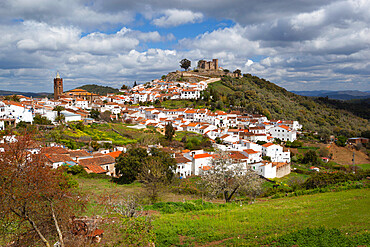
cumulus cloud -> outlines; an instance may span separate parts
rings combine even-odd
[[[235,0],[231,5],[228,1],[214,0],[211,5],[208,1],[178,0],[135,0],[63,0],[5,0],[0,2],[0,89],[7,88],[25,87],[37,91],[49,87],[55,71],[59,70],[65,79],[66,86],[71,88],[77,85],[89,83],[98,83],[114,85],[123,81],[147,81],[159,77],[169,71],[179,69],[178,63],[183,58],[189,58],[194,64],[201,59],[218,58],[221,66],[233,70],[239,68],[245,73],[251,73],[270,80],[289,89],[329,89],[338,88],[365,89],[369,88],[370,48],[370,0],[319,0],[303,1],[289,0],[283,1]],[[180,39],[175,31],[168,33],[168,28],[179,26],[194,22],[193,28]],[[233,21],[233,25],[210,27],[203,32],[209,18],[214,22]],[[154,27],[160,27],[158,32]]]
[[[198,12],[194,12],[187,10],[169,9],[164,12],[164,16],[161,17],[153,20],[152,23],[157,26],[160,27],[169,27],[178,26],[183,24],[199,22],[203,19],[203,14]]]

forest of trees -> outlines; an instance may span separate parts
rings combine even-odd
[[[102,95],[107,95],[109,93],[118,93],[119,91],[118,89],[107,86],[103,86],[92,84],[88,84],[90,85],[84,85],[77,88],[78,89],[82,89],[88,91],[88,92],[97,94]]]

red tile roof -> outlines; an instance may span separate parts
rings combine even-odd
[[[238,151],[232,151],[230,152],[230,156],[232,159],[236,159],[240,160],[242,159],[246,159],[249,157],[247,157],[242,153]]]
[[[271,146],[275,144],[271,143],[265,143],[267,144],[263,144],[262,146],[267,148],[268,147],[269,147]]]
[[[193,159],[194,158],[195,159],[206,158],[211,157],[213,156],[207,153],[203,153],[205,154],[198,154],[194,155]]]
[[[258,153],[258,152],[252,149],[247,149],[243,150],[243,151],[249,154],[253,154]]]
[[[288,126],[282,125],[277,126],[285,129],[289,131],[291,130]]]
[[[94,164],[88,164],[84,166],[85,170],[89,173],[90,171],[90,173],[94,173],[101,174],[99,173],[104,173],[108,172],[101,167],[101,166]]]
[[[122,153],[124,152],[121,151],[114,151],[116,152],[112,152],[105,154],[110,156],[112,156],[110,157],[116,158]]]

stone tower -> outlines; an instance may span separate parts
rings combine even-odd
[[[64,79],[60,78],[59,72],[58,71],[55,79],[54,77],[54,100],[58,100],[63,93],[63,80]]]

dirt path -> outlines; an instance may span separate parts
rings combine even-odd
[[[352,163],[353,152],[355,152],[355,164],[365,164],[370,163],[370,160],[368,156],[364,153],[360,151],[354,150],[356,149],[351,146],[343,147],[339,147],[334,144],[330,144],[332,145],[327,145],[328,148],[330,153],[333,154],[332,161],[333,161],[339,164],[346,165],[351,165]]]

